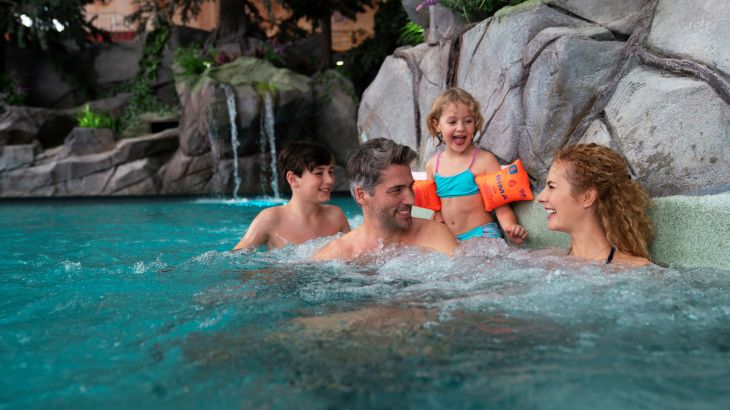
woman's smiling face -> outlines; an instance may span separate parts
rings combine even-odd
[[[550,168],[547,177],[546,186],[537,199],[544,207],[547,213],[548,223],[548,229],[570,233],[578,222],[582,219],[581,217],[585,209],[574,195],[572,191],[572,187],[568,179],[567,172],[568,165],[560,162],[554,162]]]

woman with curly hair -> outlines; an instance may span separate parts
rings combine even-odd
[[[566,232],[572,237],[569,255],[589,260],[603,261],[607,264],[617,262],[635,265],[650,264],[648,246],[653,234],[652,224],[647,214],[649,197],[645,190],[630,177],[626,161],[617,153],[609,148],[595,144],[577,144],[562,148],[556,154],[548,174],[545,188],[537,198],[548,213],[548,229]]]

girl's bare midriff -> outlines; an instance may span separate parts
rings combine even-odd
[[[450,198],[441,198],[442,208],[441,213],[445,223],[454,235],[458,235],[476,227],[492,222],[492,218],[490,214],[484,210],[484,204],[480,194],[476,194],[471,196]]]

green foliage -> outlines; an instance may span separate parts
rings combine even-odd
[[[424,29],[419,25],[415,23],[409,21],[406,25],[402,27],[398,41],[398,44],[403,45],[409,45],[413,46],[424,42]]]
[[[14,79],[8,75],[0,72],[0,94],[2,94],[2,98],[7,104],[12,105],[23,105],[26,100],[26,96],[22,92]]]
[[[321,18],[330,18],[334,12],[338,12],[343,16],[355,20],[357,14],[365,11],[364,7],[372,5],[373,0],[278,0],[284,7],[292,13],[289,19],[295,22],[302,18],[310,22],[315,29],[319,27]]]
[[[201,12],[201,4],[213,0],[168,0],[164,1],[158,0],[133,0],[135,12],[129,15],[124,19],[129,23],[138,25],[140,31],[144,31],[150,22],[154,28],[158,29],[162,26],[171,26],[173,22],[173,17],[178,16],[183,25],[193,19]]]
[[[271,82],[259,82],[255,83],[255,88],[259,94],[263,95],[269,93],[267,94],[272,94],[276,92],[277,88],[275,84]]]
[[[333,94],[337,91],[341,91],[352,98],[354,106],[358,106],[359,101],[354,88],[344,77],[335,70],[329,70],[316,74],[312,79],[317,86],[317,90],[315,104],[315,108],[317,112],[326,114],[324,111],[332,101]]]
[[[176,75],[184,80],[194,80],[204,73],[207,68],[213,65],[213,58],[205,58],[201,48],[197,46],[192,46],[188,47],[180,47],[176,50],[174,60],[175,64],[178,68]]]
[[[507,6],[513,6],[524,2],[528,0],[441,0],[440,3],[451,10],[460,15],[469,23],[477,22],[485,19],[491,16],[501,8]]]
[[[347,52],[344,56],[346,74],[350,76],[359,97],[375,77],[384,59],[398,47],[398,41],[402,27],[409,21],[400,1],[381,2],[375,16],[375,32],[373,37],[366,40],[357,47]]]
[[[171,35],[171,26],[162,24],[156,29],[148,33],[139,63],[139,71],[132,81],[130,86],[131,96],[130,101],[123,114],[120,127],[125,130],[137,126],[140,121],[139,116],[144,113],[154,112],[159,113],[169,113],[174,109],[165,105],[157,99],[154,88],[157,78],[158,70],[162,61],[162,55],[165,46]]]
[[[103,34],[86,20],[84,9],[87,4],[93,3],[94,0],[25,0],[21,1],[3,0],[0,4],[0,33],[5,33],[21,47],[30,46],[48,50],[52,43],[58,43],[66,39],[74,39],[78,45],[84,46],[88,39]],[[28,26],[23,24],[23,20],[21,16],[25,16],[32,23]]]
[[[100,112],[96,112],[92,110],[89,104],[86,104],[80,112],[75,116],[79,127],[90,128],[105,128],[116,129],[116,122],[108,113]]]

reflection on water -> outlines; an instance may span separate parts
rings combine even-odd
[[[653,266],[626,271],[614,265],[588,264],[565,258],[563,249],[532,250],[510,247],[502,241],[485,239],[467,242],[454,259],[414,249],[382,248],[360,263],[312,262],[309,257],[327,240],[323,239],[270,252],[227,253],[259,208],[216,202],[191,201],[75,207],[11,207],[0,210],[6,256],[0,262],[0,364],[7,370],[0,380],[0,402],[9,407],[97,407],[390,408],[397,407],[440,408],[727,408],[730,398],[726,385],[730,371],[730,273],[711,269],[666,269]],[[353,204],[343,204],[350,220],[359,217]],[[48,232],[49,214],[57,224]]]

